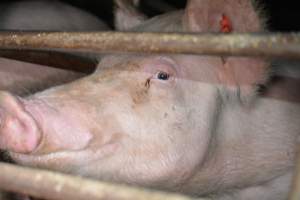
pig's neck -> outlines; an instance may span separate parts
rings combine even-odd
[[[255,185],[263,184],[283,175],[292,170],[298,136],[300,132],[299,120],[300,118],[300,106],[296,104],[265,98],[259,98],[252,107],[241,106],[236,103],[228,104],[224,105],[219,120],[215,134],[216,138],[211,146],[209,158],[190,181],[189,188],[191,193],[200,194],[207,194],[213,192],[219,192],[231,190],[239,188],[248,188]]]

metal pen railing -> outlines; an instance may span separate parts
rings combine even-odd
[[[181,195],[155,191],[146,189],[130,187],[123,185],[118,185],[110,183],[106,183],[98,181],[90,180],[83,178],[66,175],[60,173],[22,167],[10,164],[0,163],[0,188],[7,191],[30,195],[37,198],[56,200],[107,200],[111,199],[116,200],[133,200],[131,199],[140,200],[191,200],[196,199]],[[206,200],[204,199],[197,199],[200,200]]]
[[[54,32],[50,33],[24,32],[0,32],[0,49],[30,49],[51,50],[55,49],[75,51],[94,52],[102,53],[107,52],[154,53],[200,54],[209,55],[236,56],[254,56],[273,57],[295,59],[300,59],[300,33],[278,34],[215,34],[171,33],[146,33],[124,32],[89,32],[84,33],[76,32]]]

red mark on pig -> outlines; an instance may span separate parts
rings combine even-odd
[[[220,22],[221,30],[219,30],[223,33],[228,33],[232,32],[233,28],[232,29],[232,25],[228,17],[224,14],[223,13],[222,18]]]
[[[220,32],[224,33],[228,33],[232,32],[233,28],[232,29],[232,25],[229,18],[224,14],[222,14],[222,18],[220,22],[220,28],[221,26]],[[227,58],[225,57],[221,57],[221,59],[224,66],[226,64]]]

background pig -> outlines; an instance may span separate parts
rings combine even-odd
[[[29,1],[8,2],[0,4],[1,11],[0,20],[0,29],[5,30],[50,31],[80,31],[103,30],[109,29],[103,22],[96,17],[84,11],[59,1],[44,1],[33,0]],[[0,61],[0,88],[14,93],[19,95],[23,95],[27,94],[56,85],[65,83],[83,76],[85,74],[68,70],[64,70],[51,67],[32,64],[1,58]],[[53,54],[48,54],[44,53],[43,57],[53,61]],[[25,59],[29,58],[31,54],[28,54]],[[33,56],[39,56],[36,52]],[[14,57],[11,53],[8,57]],[[3,54],[2,55],[7,56],[7,54]],[[93,59],[97,59],[94,56]],[[61,60],[57,60],[58,63]]]
[[[60,31],[87,31],[104,30],[109,28],[96,17],[89,13],[77,8],[67,4],[61,2],[56,0],[55,1],[43,0],[44,1],[37,0],[31,0],[29,1],[21,1],[10,3],[5,3],[0,5],[1,13],[0,17],[5,20],[1,20],[0,27],[1,29],[10,30],[37,30]]]
[[[4,58],[0,58],[0,86],[1,90],[6,90],[18,95],[22,96],[31,94],[37,91],[39,91],[52,86],[69,82],[77,78],[84,76],[84,74],[79,72],[61,69],[45,66],[23,62]]]
[[[124,31],[129,29],[140,24],[144,21],[145,21],[146,17],[143,13],[139,12],[137,8],[139,3],[138,1],[136,2],[132,0],[116,0],[114,1],[115,3],[115,27],[117,30]]]
[[[299,121],[300,113],[299,101],[292,101],[287,97],[293,94],[281,93],[285,88],[274,90],[274,86],[266,84],[269,94],[258,95],[258,85],[265,83],[268,77],[268,63],[258,58],[247,58],[180,55],[129,55],[110,55],[101,60],[96,71],[91,75],[69,84],[49,89],[26,98],[20,98],[3,91],[0,95],[0,147],[19,164],[61,171],[114,182],[118,182],[180,192],[192,195],[210,196],[216,199],[261,199],[266,200],[286,198],[294,164],[294,160],[300,129]],[[256,32],[263,31],[263,25],[250,0],[222,0],[217,2],[209,0],[191,0],[184,11],[168,14],[148,20],[130,30],[143,31],[233,32]]]

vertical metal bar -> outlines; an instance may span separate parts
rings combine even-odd
[[[299,148],[297,155],[297,160],[296,164],[295,169],[293,180],[292,186],[291,189],[288,200],[300,200],[300,145]]]

